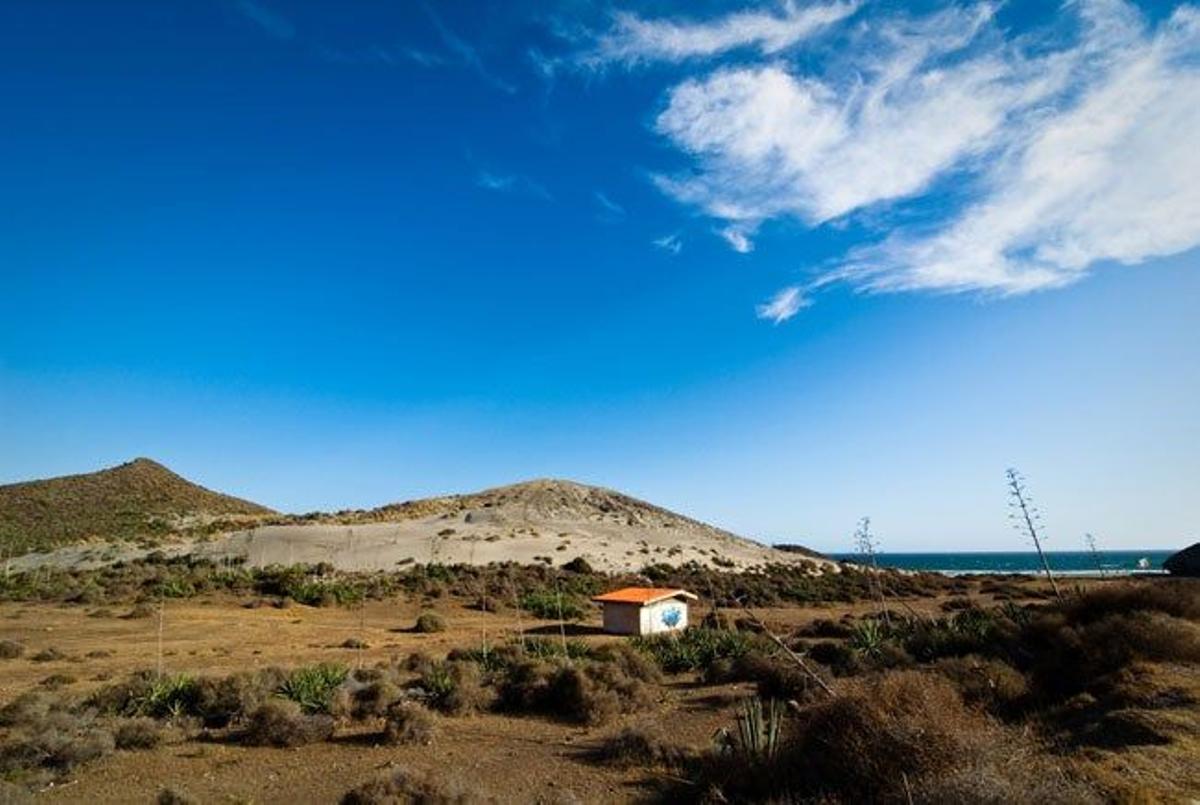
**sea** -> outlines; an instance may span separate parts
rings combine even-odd
[[[1037,552],[1032,551],[1017,552],[900,553],[877,553],[874,560],[881,566],[907,570],[934,571],[952,575],[977,574],[1033,574],[1043,572]],[[1102,570],[1104,574],[1121,575],[1150,572],[1162,572],[1162,562],[1172,554],[1172,550],[1147,549],[1130,551],[1103,551],[1096,555],[1086,551],[1065,551],[1047,552],[1046,556],[1052,571],[1061,575],[1100,575]],[[863,562],[862,554],[833,554],[832,558],[852,562]]]

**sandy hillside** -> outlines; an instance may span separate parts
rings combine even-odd
[[[693,560],[708,565],[732,563],[738,567],[803,559],[612,491],[566,481],[538,480],[472,494],[414,501],[362,512],[347,512],[314,518],[316,522],[293,522],[282,525],[266,525],[229,534],[196,548],[197,553],[215,558],[241,557],[250,565],[328,562],[341,569],[390,570],[412,563],[550,562],[556,566],[581,556],[596,569],[610,571],[637,569],[654,562],[681,563]]]

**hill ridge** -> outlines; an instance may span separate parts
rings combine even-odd
[[[40,550],[92,539],[127,539],[168,534],[187,528],[206,525],[225,517],[259,517],[276,514],[268,507],[203,487],[186,479],[151,458],[139,457],[120,464],[91,472],[0,485],[0,543],[9,551]]]

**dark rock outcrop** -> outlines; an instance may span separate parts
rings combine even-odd
[[[1176,576],[1195,577],[1200,577],[1200,541],[1170,556],[1164,561],[1163,566],[1169,573]]]

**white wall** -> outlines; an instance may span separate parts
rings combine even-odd
[[[636,604],[612,603],[605,603],[602,605],[603,611],[603,627],[606,632],[617,634],[640,634],[640,615],[642,607]]]
[[[687,603],[676,599],[668,599],[641,608],[639,621],[640,629],[639,634],[651,634],[663,632],[683,630],[687,625]]]

